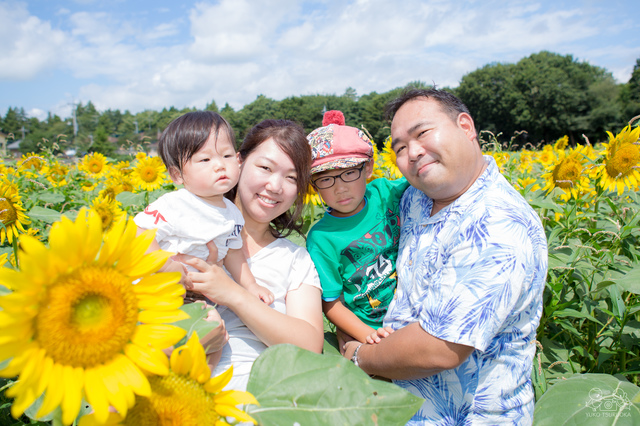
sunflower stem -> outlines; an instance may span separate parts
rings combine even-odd
[[[16,269],[19,269],[18,258],[18,247],[19,249],[18,243],[18,239],[14,237],[12,244],[14,254],[15,264]]]

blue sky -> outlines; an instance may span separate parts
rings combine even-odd
[[[28,114],[43,119],[48,111],[66,118],[73,103],[92,101],[99,110],[116,109],[138,112],[146,109],[159,110],[169,106],[203,108],[214,99],[220,108],[228,103],[237,110],[261,94],[278,100],[291,96],[310,94],[341,94],[350,86],[360,94],[386,91],[416,80],[455,88],[465,74],[492,62],[512,63],[545,49],[599,66],[611,72],[618,82],[627,82],[640,53],[640,22],[635,1],[489,0],[478,1],[418,0],[325,0],[305,1],[283,0],[155,1],[89,0],[49,1],[0,1],[0,114],[4,115],[9,107],[23,107]]]

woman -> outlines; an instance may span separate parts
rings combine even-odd
[[[210,264],[200,259],[181,256],[184,261],[202,272],[188,272],[188,279],[196,290],[217,304],[229,336],[228,344],[224,346],[221,359],[213,375],[219,374],[233,364],[234,376],[227,389],[245,390],[252,364],[266,347],[282,343],[289,343],[320,354],[323,344],[323,327],[320,282],[307,250],[283,238],[293,232],[301,233],[299,221],[303,206],[303,200],[309,185],[311,154],[303,129],[298,125],[288,120],[265,120],[250,130],[238,152],[241,170],[238,184],[232,197],[246,220],[242,231],[243,249],[252,272],[258,283],[270,289],[274,294],[275,302],[268,306],[237,284],[216,264]],[[210,258],[216,259],[212,252]]]

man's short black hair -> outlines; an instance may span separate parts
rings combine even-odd
[[[427,89],[409,88],[402,92],[400,96],[388,102],[385,107],[385,117],[391,121],[399,109],[406,103],[417,98],[426,98],[433,99],[439,103],[446,114],[454,121],[456,121],[460,113],[465,113],[470,115],[468,108],[458,97],[449,92],[434,87]]]

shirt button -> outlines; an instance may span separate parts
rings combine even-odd
[[[408,262],[409,266],[412,266],[412,260],[409,260]]]

